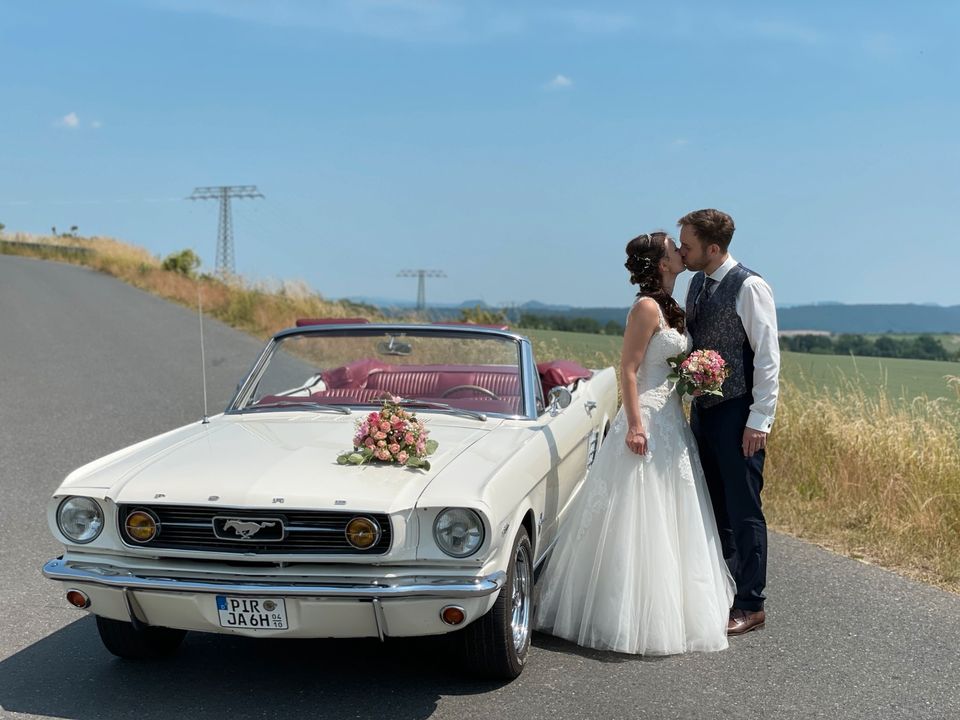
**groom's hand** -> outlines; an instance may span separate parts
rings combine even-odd
[[[742,445],[743,453],[745,457],[752,457],[758,451],[765,448],[766,443],[767,433],[746,426],[743,434]]]

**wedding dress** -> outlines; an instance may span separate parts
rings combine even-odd
[[[563,532],[541,577],[540,600],[536,624],[538,629],[588,647],[633,654],[658,655],[726,649],[726,629],[735,586],[725,563],[706,484],[693,437],[669,375],[668,358],[689,350],[691,338],[666,325],[661,311],[659,328],[651,337],[637,376],[642,422],[648,437],[648,454],[640,457],[625,446],[627,423],[622,407],[563,523]]]

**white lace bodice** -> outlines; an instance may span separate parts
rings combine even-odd
[[[691,340],[688,334],[682,334],[667,324],[658,304],[658,311],[660,315],[660,326],[650,339],[641,365],[637,372],[638,390],[642,406],[654,408],[662,407],[673,391],[673,382],[666,379],[671,371],[666,359],[690,350]]]

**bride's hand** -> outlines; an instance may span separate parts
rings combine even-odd
[[[628,429],[625,442],[629,450],[634,453],[640,455],[645,455],[648,447],[647,438],[643,427],[632,427]]]

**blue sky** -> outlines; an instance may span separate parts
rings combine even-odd
[[[953,46],[960,15],[955,2],[688,2],[680,3],[363,0],[256,2],[249,0],[145,0],[23,3],[5,0],[0,7],[2,171],[0,175],[0,220],[11,231],[43,232],[76,224],[82,233],[115,236],[162,255],[190,246],[212,267],[215,255],[217,204],[183,200],[197,185],[256,184],[267,199],[234,203],[237,271],[251,279],[301,279],[330,298],[362,295],[414,299],[417,281],[394,277],[404,268],[442,268],[448,277],[427,283],[428,300],[448,302],[479,298],[493,304],[536,300],[584,306],[626,306],[633,296],[622,265],[624,244],[637,233],[674,226],[677,217],[699,207],[720,207],[737,220],[732,253],[768,278],[781,305],[818,301],[960,303],[955,276],[960,254],[955,213],[960,195],[960,61]]]

